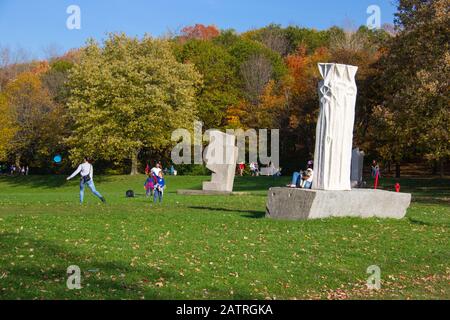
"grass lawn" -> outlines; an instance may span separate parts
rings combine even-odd
[[[280,299],[362,299],[378,298],[401,299],[409,298],[450,299],[450,179],[401,179],[402,191],[413,193],[413,202],[405,219],[393,220],[344,218],[293,222],[264,219],[267,189],[271,186],[281,186],[287,183],[287,178],[236,178],[235,191],[251,191],[247,196],[183,196],[175,194],[177,189],[199,188],[206,177],[168,177],[164,203],[155,205],[143,195],[144,176],[96,176],[96,186],[109,202],[104,206],[86,189],[85,205],[79,205],[77,181],[66,182],[63,176],[30,176],[26,177],[0,177],[0,299]],[[371,264],[381,267],[382,288],[378,292],[366,289],[367,269]],[[82,272],[82,290],[68,290],[66,270],[69,265],[78,265]],[[132,188],[139,194],[133,199],[125,199],[125,192]],[[383,179],[382,188],[393,190],[394,181]]]

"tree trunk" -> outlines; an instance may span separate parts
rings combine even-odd
[[[138,167],[138,160],[139,150],[135,150],[137,151],[132,152],[131,159],[131,170],[130,175],[135,175],[139,174]]]
[[[20,154],[16,154],[15,161],[15,165],[18,169],[20,167],[21,161],[20,163],[21,157],[21,155]]]
[[[444,176],[444,159],[440,159],[439,161],[439,165],[440,177],[443,178]]]
[[[432,175],[436,175],[438,170],[438,161],[436,160],[434,160],[432,164]]]
[[[396,173],[396,178],[400,178],[401,172],[401,170],[400,163],[396,163],[395,167]]]

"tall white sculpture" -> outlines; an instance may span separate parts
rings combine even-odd
[[[355,76],[358,68],[354,66],[330,63],[319,63],[319,69],[324,81],[319,82],[320,112],[316,132],[316,138],[314,162],[314,176],[313,189],[326,190],[351,190],[351,184],[350,180],[351,170],[352,146],[357,90],[355,80]]]
[[[227,134],[217,130],[212,130],[206,133],[208,134],[210,143],[205,149],[204,154],[204,160],[206,163],[206,167],[212,171],[211,182],[203,182],[203,191],[209,191],[232,192],[233,190],[234,180],[236,167],[236,163],[238,156],[238,147],[235,146],[236,137],[233,135]]]

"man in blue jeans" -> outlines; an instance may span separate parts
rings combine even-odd
[[[79,172],[81,176],[80,183],[80,203],[83,203],[84,199],[84,191],[86,184],[95,196],[96,196],[104,203],[106,202],[105,198],[96,190],[93,180],[93,167],[89,160],[86,156],[83,163],[79,165],[75,172],[70,176],[66,179],[69,180],[75,177]]]
[[[301,172],[294,172],[292,178],[291,184],[288,185],[288,187],[295,188],[299,187],[301,183],[301,179],[303,175],[303,171],[299,171]]]
[[[312,185],[313,175],[313,160],[309,160],[307,164],[307,170],[305,171],[300,170],[299,172],[294,172],[292,178],[291,184],[288,184],[287,187],[296,188],[300,188],[311,189]]]

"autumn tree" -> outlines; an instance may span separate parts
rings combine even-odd
[[[60,107],[53,101],[48,91],[42,83],[40,77],[42,69],[38,68],[36,72],[26,72],[21,74],[13,81],[9,82],[4,91],[8,112],[11,116],[11,120],[14,128],[14,134],[8,141],[8,153],[14,156],[17,166],[22,162],[37,165],[48,164],[53,153],[58,150],[58,146],[62,141],[60,133],[60,129],[63,125],[64,119],[62,115]]]
[[[68,84],[70,89],[69,110],[74,123],[73,135],[68,139],[73,161],[79,161],[83,155],[94,156],[101,159],[119,161],[131,159],[132,163],[131,174],[138,173],[138,159],[140,151],[144,148],[155,150],[162,150],[171,144],[170,136],[174,129],[190,127],[197,113],[195,98],[196,86],[200,84],[200,76],[192,64],[185,64],[177,62],[171,50],[170,44],[165,40],[159,40],[146,36],[142,39],[130,38],[122,34],[112,34],[104,41],[103,47],[91,40],[82,51],[80,62],[71,69]]]
[[[450,54],[449,47],[450,23],[450,0],[399,0],[398,5],[398,12],[396,16],[396,24],[399,32],[390,42],[386,53],[380,62],[381,73],[377,80],[382,91],[376,120],[379,126],[373,136],[382,139],[385,143],[377,146],[386,158],[395,160],[397,167],[397,175],[400,174],[400,162],[408,157],[419,155],[439,163],[443,175],[443,162],[450,157],[450,127],[449,94]]]
[[[220,36],[214,39],[213,42],[224,48],[233,58],[231,68],[235,73],[236,85],[239,89],[238,102],[229,107],[226,114],[227,120],[226,126],[236,128],[236,127],[257,128],[261,125],[254,113],[257,109],[261,102],[261,95],[272,80],[274,82],[273,86],[277,88],[282,79],[286,75],[287,69],[282,58],[279,53],[272,50],[260,42],[248,36],[241,36],[232,30],[227,30],[222,32]]]
[[[30,61],[28,53],[22,49],[13,50],[11,48],[0,46],[0,91],[4,90],[8,82],[16,78],[20,73],[28,71],[32,68],[32,63],[26,61]]]
[[[12,118],[11,110],[7,102],[7,98],[4,94],[0,94],[0,134],[2,138],[0,141],[0,161],[6,161],[8,157],[8,153],[11,147],[10,142],[13,138],[15,134],[16,128],[14,125],[13,116]]]
[[[254,105],[248,102],[242,101],[235,107],[229,109],[228,115],[229,127],[236,128],[275,129],[280,128],[280,122],[279,121],[286,106],[286,98],[284,92],[274,80],[270,80],[263,89],[258,101],[258,105]]]
[[[212,25],[206,26],[202,24],[196,24],[193,26],[188,26],[184,27],[181,31],[180,40],[185,41],[194,39],[201,40],[210,40],[220,35],[220,31],[216,26]]]
[[[317,85],[320,80],[320,76],[317,64],[323,62],[329,62],[330,57],[329,52],[326,48],[318,48],[312,54],[308,54],[307,48],[300,46],[295,53],[291,54],[286,57],[285,62],[288,68],[288,74],[284,81],[283,86],[287,102],[286,112],[282,113],[282,117],[279,121],[281,126],[281,132],[286,138],[282,143],[281,149],[287,154],[291,154],[295,157],[300,154],[295,162],[297,170],[299,165],[299,160],[304,161],[311,157],[314,151],[315,135],[315,130],[319,107],[319,99],[317,91]]]
[[[353,65],[358,67],[358,71],[356,75],[356,82],[358,89],[358,96],[355,111],[354,146],[364,150],[368,154],[373,149],[372,142],[374,141],[369,137],[369,133],[372,118],[377,99],[377,95],[380,90],[374,80],[375,77],[379,75],[380,71],[377,65],[385,46],[385,44],[391,37],[385,30],[370,30],[364,26],[356,30],[349,29],[345,30],[335,30],[330,36],[329,50],[330,54],[330,61],[343,64]]]

